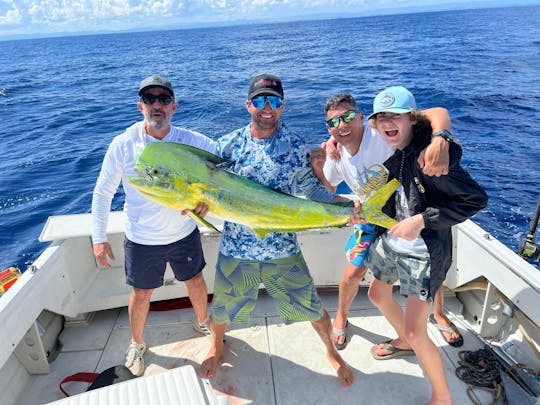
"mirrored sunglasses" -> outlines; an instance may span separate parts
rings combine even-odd
[[[348,123],[357,117],[357,111],[351,110],[350,110],[339,116],[334,117],[326,121],[327,126],[330,128],[334,128],[339,126],[340,121],[341,119],[344,123]]]
[[[281,107],[283,103],[283,99],[281,97],[273,96],[259,96],[252,99],[251,98],[251,103],[255,108],[259,109],[263,109],[266,103],[268,102],[268,103],[272,109],[276,109]]]

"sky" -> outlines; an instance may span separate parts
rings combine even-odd
[[[539,4],[540,0],[333,0],[0,0],[0,39],[107,32],[137,31],[153,29],[188,28],[196,26],[233,24],[252,22],[334,18],[393,13],[444,10],[460,8]]]

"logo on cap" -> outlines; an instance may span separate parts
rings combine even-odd
[[[261,79],[255,83],[254,87],[277,87],[278,85],[276,81],[274,80],[265,79]]]
[[[383,94],[380,100],[380,103],[382,107],[388,107],[392,105],[395,101],[395,99],[394,95],[390,92],[385,92],[387,93]]]

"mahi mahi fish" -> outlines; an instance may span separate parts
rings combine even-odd
[[[193,209],[198,203],[205,203],[213,215],[228,221],[246,225],[262,238],[269,232],[295,232],[345,226],[353,211],[353,203],[325,203],[285,194],[219,167],[223,160],[208,152],[184,144],[165,142],[153,142],[146,145],[136,163],[135,169],[139,175],[127,177],[128,182],[143,195],[157,203],[172,208],[182,210],[187,209],[192,217],[212,229],[217,230],[212,224],[194,214]],[[397,222],[383,213],[380,209],[400,184],[396,179],[382,187],[368,200],[362,206],[359,215],[369,222],[387,228],[394,226]]]

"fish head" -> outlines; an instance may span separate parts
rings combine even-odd
[[[162,165],[149,163],[142,161],[138,161],[135,167],[136,175],[127,177],[128,183],[144,196],[164,205],[171,206],[179,197],[178,193],[174,185],[178,182],[178,177],[168,168]]]
[[[189,171],[187,167],[191,164],[174,152],[174,148],[167,148],[171,144],[159,143],[151,143],[144,148],[135,165],[135,170],[138,175],[127,176],[128,183],[144,196],[162,205],[182,209],[186,208],[185,202],[188,198]]]

